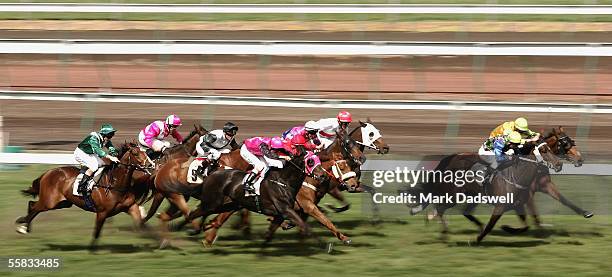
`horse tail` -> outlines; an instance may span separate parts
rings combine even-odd
[[[21,191],[22,194],[26,196],[30,196],[35,197],[39,194],[40,188],[40,181],[42,177],[42,176],[34,180],[29,188],[22,190]]]

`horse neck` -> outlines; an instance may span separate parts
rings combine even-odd
[[[558,145],[559,141],[557,135],[554,135],[554,134],[549,137],[545,139],[545,141],[550,149],[551,149],[556,156],[558,153]]]
[[[184,148],[188,153],[192,153],[195,151],[196,145],[199,140],[200,136],[199,134],[195,134],[184,143],[182,144]]]

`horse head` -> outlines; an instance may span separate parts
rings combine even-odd
[[[359,122],[360,126],[352,131],[350,134],[353,139],[357,141],[357,143],[361,145],[363,150],[365,147],[377,150],[379,154],[387,154],[390,148],[388,144],[385,143],[381,133],[371,122],[370,118],[366,118],[368,119],[364,122],[360,120]]]
[[[533,143],[534,142],[527,143],[525,147],[529,150],[529,155],[534,155],[537,161],[546,164],[549,168],[553,169],[557,172],[561,172],[563,164],[561,160],[555,154],[543,138],[537,142]]]
[[[561,125],[557,128],[553,128],[551,132],[547,135],[545,139],[554,154],[566,160],[571,162],[576,167],[581,167],[584,161],[582,157],[581,153],[577,148],[573,139],[566,134],[564,129]]]

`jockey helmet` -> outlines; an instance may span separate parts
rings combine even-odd
[[[223,132],[232,136],[234,136],[238,130],[239,129],[238,126],[231,122],[226,122],[223,128]]]
[[[106,123],[102,125],[100,130],[99,133],[104,136],[108,136],[115,133],[116,131],[111,124]]]
[[[311,120],[311,121],[306,122],[304,126],[305,131],[309,133],[316,133],[318,131],[316,126],[316,122]]]
[[[270,142],[270,147],[273,149],[282,149],[284,148],[284,144],[282,139],[279,137],[273,137]]]
[[[166,119],[165,123],[169,126],[181,126],[182,124],[181,120],[177,115],[171,114]]]
[[[528,123],[526,119],[522,117],[518,117],[514,122],[515,128],[521,131],[528,131]]]
[[[291,143],[294,145],[302,145],[306,144],[307,141],[306,140],[303,136],[297,135],[291,139]]]
[[[521,134],[515,131],[512,131],[508,136],[508,138],[509,142],[517,144],[520,144],[522,142],[522,138]]]
[[[338,113],[337,118],[339,122],[343,122],[348,123],[352,122],[352,115],[347,111],[342,111]]]

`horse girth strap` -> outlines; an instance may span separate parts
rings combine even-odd
[[[316,187],[313,185],[305,181],[303,181],[302,186],[309,188],[315,191],[315,192],[317,191],[317,187]]]

